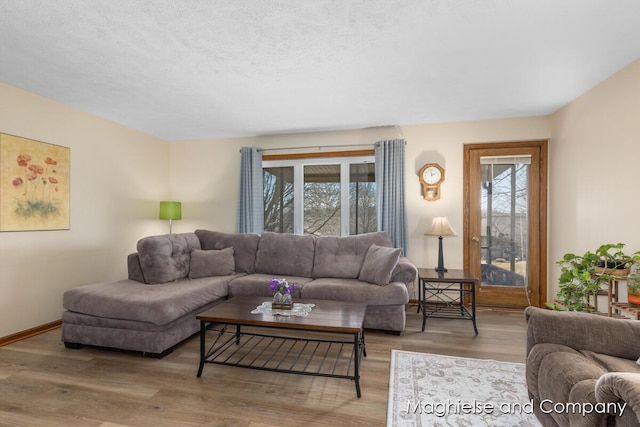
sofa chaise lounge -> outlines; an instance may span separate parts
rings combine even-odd
[[[196,315],[231,297],[245,295],[264,296],[267,301],[271,295],[269,283],[272,277],[285,277],[291,283],[296,283],[293,298],[367,302],[365,327],[399,334],[404,330],[406,318],[405,306],[408,301],[407,286],[415,280],[418,269],[394,247],[387,232],[378,232],[346,237],[320,237],[266,232],[262,234],[238,234],[196,229],[193,233],[172,234],[146,237],[137,242],[137,252],[128,256],[128,279],[82,286],[66,291],[63,297],[62,340],[69,349],[89,345],[139,351],[150,356],[161,357],[170,352],[173,347],[200,330]]]

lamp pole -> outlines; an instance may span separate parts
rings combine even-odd
[[[435,270],[435,271],[440,272],[447,272],[448,270],[444,267],[443,256],[443,238],[444,237],[440,236],[438,237],[439,241],[439,247],[438,262],[438,266]]]

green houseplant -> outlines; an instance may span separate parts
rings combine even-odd
[[[596,269],[596,273],[611,276],[626,276],[629,274],[630,268],[634,263],[640,260],[640,252],[636,252],[630,255],[626,254],[623,250],[626,244],[620,243],[615,244],[605,244],[600,246],[594,253],[600,258]]]
[[[562,259],[556,262],[561,268],[561,274],[559,280],[559,290],[557,296],[561,304],[546,304],[550,308],[560,310],[564,309],[574,311],[593,311],[588,302],[589,298],[600,290],[602,285],[607,279],[601,275],[596,275],[595,270],[601,257],[596,254],[588,251],[581,255],[576,255],[572,253],[565,254]]]
[[[602,261],[596,270],[596,272],[610,278],[618,279],[626,277],[628,303],[635,307],[640,307],[640,274],[637,270],[633,274],[629,274],[633,265],[640,261],[640,251],[635,252],[630,255],[624,253],[623,250],[625,245],[621,243],[615,244],[602,245],[596,252],[600,256]]]
[[[601,288],[609,279],[628,275],[631,266],[640,259],[640,251],[629,255],[623,251],[625,244],[618,243],[616,244],[604,244],[597,248],[594,252],[588,251],[581,255],[570,253],[565,254],[562,259],[556,262],[561,268],[561,274],[559,280],[559,290],[557,296],[560,301],[559,304],[547,304],[547,307],[560,310],[583,311],[594,311],[589,304],[590,297],[594,297]],[[638,287],[639,302],[640,304],[640,285]],[[630,295],[635,289],[629,288]]]

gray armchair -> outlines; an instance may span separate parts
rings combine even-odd
[[[640,321],[614,319],[593,314],[546,310],[529,306],[525,311],[527,326],[527,347],[526,378],[529,397],[533,400],[535,414],[544,426],[640,426],[640,366],[635,362],[640,356]]]

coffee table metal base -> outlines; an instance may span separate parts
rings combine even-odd
[[[224,365],[269,371],[315,376],[349,379],[355,382],[357,398],[361,397],[359,378],[359,368],[362,357],[366,357],[366,350],[364,340],[364,327],[360,332],[353,334],[350,341],[337,339],[337,333],[321,334],[322,338],[303,338],[288,336],[263,334],[252,331],[242,330],[240,325],[224,325],[218,330],[211,329],[215,322],[201,320],[200,342],[201,348],[200,363],[197,376],[201,376],[205,363]],[[205,350],[207,330],[218,334],[208,350]]]

